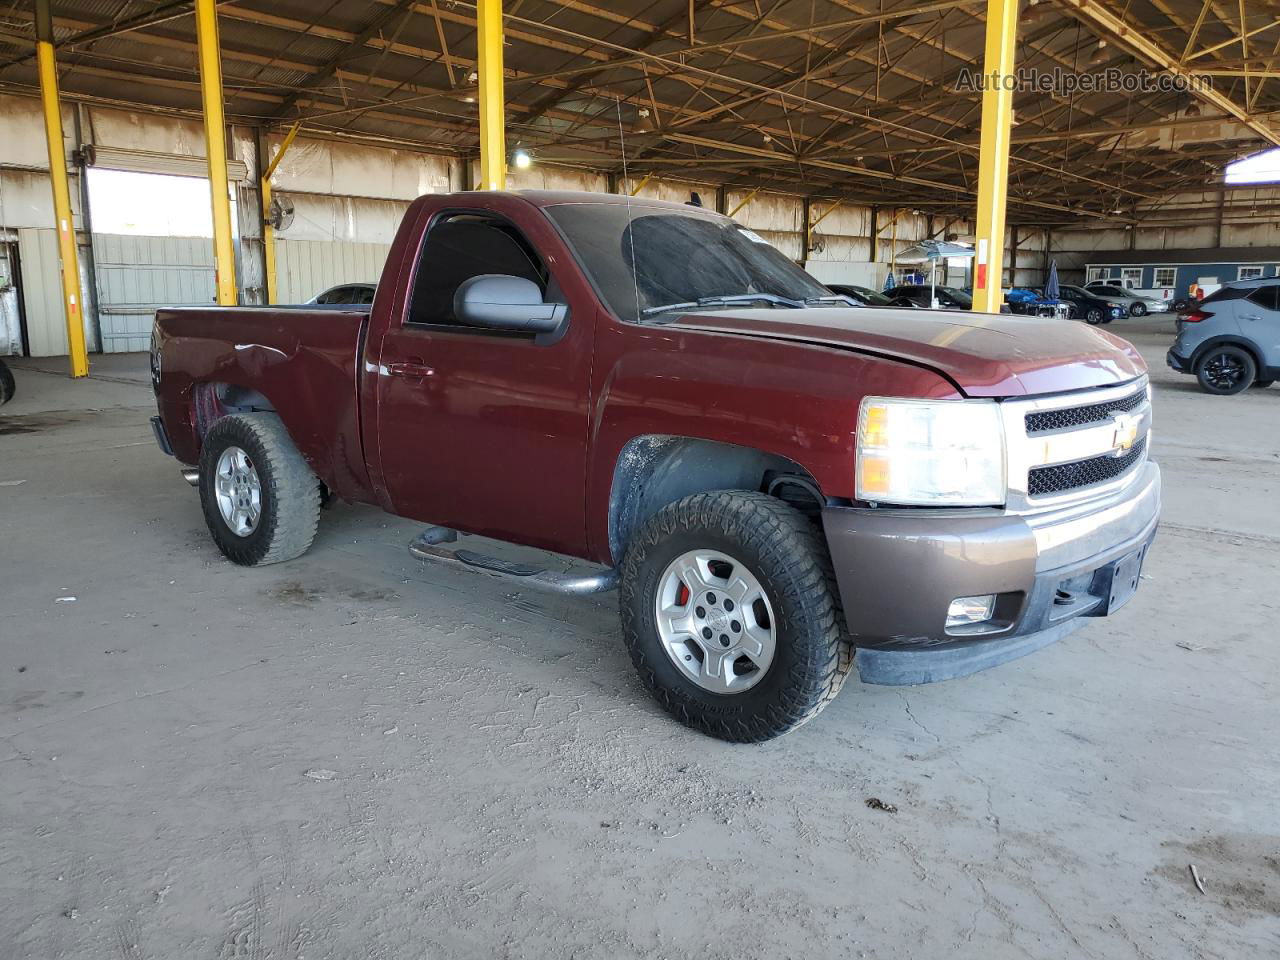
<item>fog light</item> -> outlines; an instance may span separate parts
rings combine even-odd
[[[993,615],[996,597],[993,595],[956,598],[950,605],[946,621],[946,628],[949,629],[981,623],[990,619]]]

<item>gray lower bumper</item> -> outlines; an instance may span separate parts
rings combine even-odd
[[[1119,561],[1143,556],[1155,533],[1160,509],[1160,471],[1148,462],[1121,492],[1102,502],[1048,514],[1025,516],[995,511],[954,511],[827,508],[823,519],[847,623],[856,646],[858,671],[866,683],[924,683],[968,674],[1033,651],[1077,628],[1081,617],[1107,615],[1113,608],[1112,581]],[[997,595],[994,620],[963,634],[947,632],[946,611],[956,597]]]

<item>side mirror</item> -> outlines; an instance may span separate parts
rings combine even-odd
[[[459,287],[454,296],[454,316],[460,323],[485,328],[534,333],[549,333],[560,327],[569,312],[566,304],[545,303],[538,285],[527,279],[508,275],[488,274],[470,278]]]

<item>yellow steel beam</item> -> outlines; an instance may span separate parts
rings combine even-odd
[[[216,302],[220,305],[236,305],[237,291],[227,165],[227,151],[220,47],[215,0],[195,0],[198,51],[214,237]]]
[[[1016,33],[1018,14],[1018,0],[988,0],[983,71],[987,81],[982,96],[975,269],[972,309],[978,312],[998,313],[1003,300],[1002,279],[1006,209],[1008,193],[1008,168],[1012,118],[1012,90],[1006,87],[1005,79],[1014,77]]]
[[[480,187],[487,190],[504,190],[506,183],[506,154],[504,130],[504,81],[502,0],[478,0],[477,7],[478,56],[477,60],[480,133]]]
[[[269,222],[271,201],[271,178],[285,154],[293,142],[302,125],[300,119],[290,128],[283,141],[279,150],[262,173],[260,184],[265,270],[266,303],[277,304],[278,296],[274,239],[274,229]],[[261,141],[265,150],[268,144],[264,136]],[[259,164],[265,158],[258,157]]]
[[[754,189],[731,210],[728,214],[730,218],[734,217],[737,213],[748,205],[762,189],[758,187]]]
[[[654,175],[651,171],[645,175],[636,185],[631,191],[630,196],[637,196],[651,180]]]
[[[89,372],[80,289],[78,259],[67,172],[49,0],[37,0],[37,59],[47,140],[50,174],[60,257],[64,315],[67,331],[70,374],[73,378],[87,377]]]

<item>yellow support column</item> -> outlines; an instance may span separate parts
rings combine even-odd
[[[982,104],[974,289],[972,309],[979,312],[998,313],[1003,299],[1002,281],[1008,178],[1008,164],[1012,115],[1012,90],[1008,88],[1014,77],[1018,0],[988,0],[984,65],[985,83]]]
[[[60,256],[64,314],[67,329],[70,375],[74,378],[87,377],[89,372],[80,290],[78,258],[69,190],[49,0],[37,0],[37,57],[47,141],[52,191]]]
[[[216,5],[216,0],[195,0],[198,49],[214,237],[216,298],[218,305],[236,305],[237,291],[228,179],[226,133]]]
[[[477,66],[479,81],[480,160],[480,188],[487,190],[504,190],[506,183],[506,154],[504,130],[504,95],[503,18],[501,0],[477,0],[478,51]]]
[[[261,174],[260,187],[265,268],[266,304],[276,304],[278,296],[274,239],[274,229],[269,223],[271,200],[271,179],[278,165],[290,147],[302,125],[302,121],[298,121],[290,128],[281,145],[280,149]],[[266,158],[266,151],[270,148],[265,134],[259,138],[263,148],[257,162],[262,163]]]

